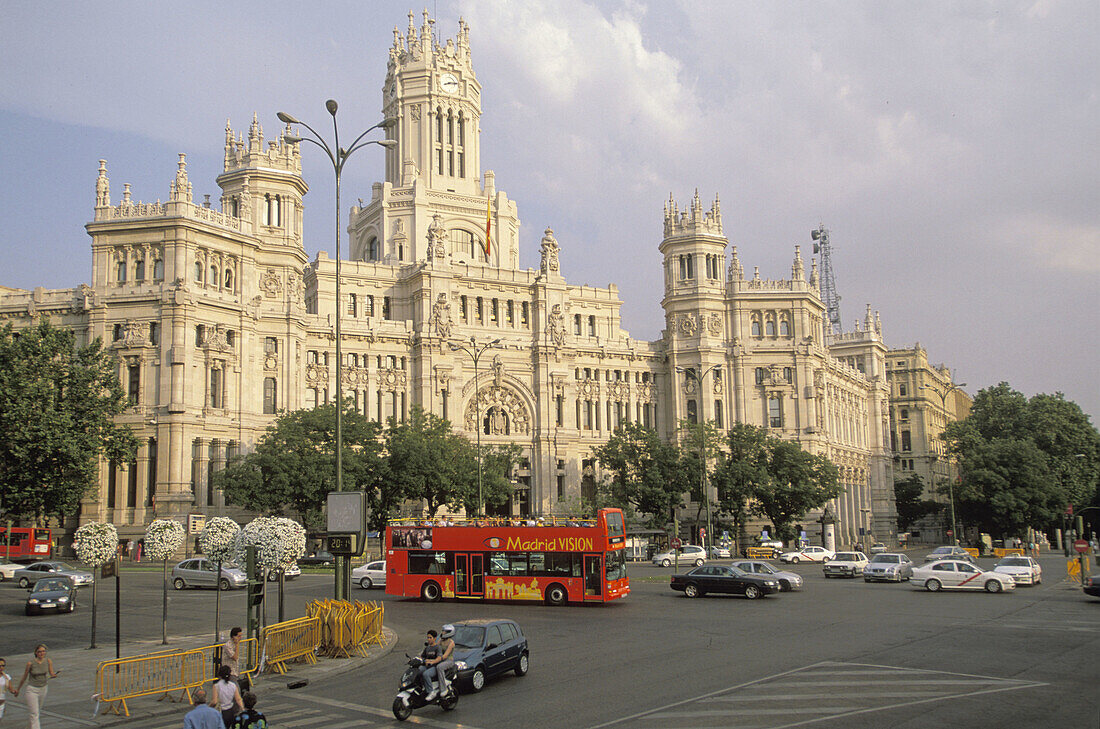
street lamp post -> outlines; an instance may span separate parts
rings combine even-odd
[[[342,366],[340,276],[341,260],[340,195],[342,169],[347,159],[356,151],[370,144],[375,144],[388,148],[397,146],[396,140],[363,140],[368,133],[378,128],[387,129],[395,123],[388,119],[374,125],[359,135],[348,149],[340,146],[337,119],[338,103],[330,98],[324,105],[332,118],[334,135],[332,148],[318,132],[304,122],[284,112],[278,112],[277,117],[282,123],[302,125],[312,134],[314,138],[284,135],[285,140],[292,143],[310,142],[324,151],[332,164],[335,176],[335,236],[336,246],[335,269],[335,296],[336,404],[336,491],[343,491],[342,464]],[[350,590],[350,563],[347,555],[336,555],[334,594],[336,600],[347,600]]]
[[[722,365],[715,365],[704,370],[696,377],[693,369],[680,366],[675,367],[677,372],[686,373],[695,378],[699,384],[699,405],[697,409],[697,420],[700,427],[700,434],[699,438],[700,446],[699,454],[700,460],[700,484],[706,513],[707,525],[706,537],[703,545],[709,555],[709,547],[713,542],[711,507],[708,491],[706,485],[706,468],[705,439],[702,391],[704,381],[707,374],[720,372]]]
[[[967,383],[950,383],[942,392],[937,388],[927,385],[920,385],[920,390],[930,390],[940,396],[945,418],[944,428],[946,429],[947,419],[946,400],[951,393],[965,387]],[[949,492],[952,534],[952,544],[957,544],[959,536],[957,530],[955,506],[953,491],[953,485],[948,467],[947,477]],[[932,470],[933,487],[935,486],[934,481],[935,474]],[[934,454],[936,459],[939,460],[939,454]],[[943,463],[947,463],[946,457]]]
[[[472,357],[474,368],[474,403],[476,416],[475,423],[477,434],[478,504],[478,516],[483,515],[482,471],[481,442],[482,423],[480,409],[478,402],[478,363],[481,356],[487,351],[496,347],[502,341],[498,338],[480,346],[477,343],[475,337],[471,336],[469,340],[469,346],[455,342],[449,343],[449,348],[453,351],[463,351]]]

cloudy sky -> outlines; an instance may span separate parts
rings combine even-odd
[[[520,208],[522,266],[536,266],[542,230],[552,226],[562,247],[562,270],[571,283],[620,287],[624,325],[638,340],[660,337],[662,205],[671,193],[682,205],[698,189],[704,201],[720,195],[726,234],[750,273],[757,265],[764,278],[788,278],[795,244],[810,254],[809,231],[822,223],[832,231],[834,269],[846,330],[870,306],[880,311],[889,347],[924,346],[933,362],[947,364],[970,393],[1003,380],[1025,393],[1062,391],[1096,420],[1100,413],[1096,342],[1100,323],[1100,52],[1100,2],[1013,2],[705,2],[431,1],[437,32],[453,38],[459,16],[470,24],[475,70],[483,86],[482,163]],[[137,200],[166,199],[178,152],[187,152],[194,193],[217,199],[226,118],[243,130],[256,112],[270,137],[278,129],[277,110],[323,122],[325,98],[339,99],[342,129],[351,134],[378,121],[392,28],[408,26],[407,2],[114,2],[0,3],[0,102],[7,131],[0,147],[0,190],[8,211],[0,228],[0,286],[66,288],[90,280],[89,239],[82,227],[92,216],[97,160],[106,158],[116,202],[128,181]],[[331,171],[305,149],[307,251],[331,250]],[[369,196],[371,182],[382,178],[381,154],[370,148],[344,170],[345,200]]]

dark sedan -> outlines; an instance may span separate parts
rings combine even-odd
[[[73,581],[67,578],[55,577],[39,579],[30,591],[25,608],[26,615],[63,612],[74,612],[76,605],[77,588]]]
[[[709,593],[740,594],[749,599],[753,599],[780,591],[781,587],[778,579],[774,577],[753,575],[731,566],[717,565],[703,565],[684,574],[672,575],[670,587],[674,590],[681,591],[688,597],[699,597]]]
[[[329,566],[335,564],[335,558],[329,551],[318,551],[311,555],[301,557],[297,559],[297,564],[301,566]]]
[[[453,658],[457,662],[464,662],[465,668],[458,669],[458,679],[476,692],[482,689],[489,678],[511,671],[517,676],[525,676],[529,668],[529,652],[526,638],[516,622],[505,619],[475,619],[453,624],[456,630]]]
[[[1083,591],[1090,596],[1100,597],[1100,573],[1084,578]]]

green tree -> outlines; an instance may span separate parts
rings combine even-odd
[[[133,461],[138,444],[129,427],[115,423],[114,418],[126,410],[128,403],[118,378],[116,358],[104,349],[100,338],[83,347],[76,347],[73,332],[55,327],[44,316],[36,326],[17,331],[10,323],[0,330],[0,500],[0,510],[9,516],[30,518],[41,524],[49,517],[61,517],[75,514],[83,498],[96,493],[100,457],[120,463]]]
[[[795,536],[792,523],[808,511],[819,507],[842,493],[838,469],[827,457],[808,453],[796,442],[777,439],[769,436],[767,440],[767,466],[768,480],[754,489],[754,512],[769,519],[779,537],[787,542]]]
[[[212,487],[225,489],[226,501],[266,515],[282,515],[289,507],[308,529],[321,529],[324,525],[322,516],[328,492],[335,490],[335,402],[313,408],[280,413],[257,443],[255,449],[213,475]],[[365,490],[373,513],[386,514],[401,495],[392,489],[381,454],[381,426],[357,411],[346,400],[342,420],[342,465],[344,490]]]
[[[485,506],[501,506],[507,503],[515,488],[512,480],[512,476],[522,454],[522,449],[516,443],[483,445],[481,450],[482,466],[482,498]],[[476,487],[464,499],[463,504],[467,514],[477,514],[477,492]]]
[[[905,532],[910,525],[928,515],[939,512],[944,508],[942,504],[934,500],[923,499],[924,487],[923,482],[919,475],[911,474],[907,479],[896,479],[894,485],[896,506],[898,515],[898,529]]]
[[[415,405],[406,421],[398,422],[391,418],[385,433],[386,458],[394,487],[406,499],[422,500],[426,503],[429,516],[433,516],[444,505],[457,509],[472,503],[476,512],[477,490],[477,453],[475,447],[462,435],[452,431],[451,423]],[[483,472],[483,493],[486,480]]]
[[[976,525],[984,532],[1003,535],[1022,534],[1029,525],[1047,525],[1057,523],[1068,502],[1066,492],[1049,467],[1049,458],[1030,440],[1005,438],[984,441],[967,451],[962,467],[962,482],[954,491],[957,510],[962,523]]]
[[[622,507],[632,507],[638,513],[647,517],[647,524],[652,527],[662,527],[673,515],[673,510],[682,506],[682,494],[691,488],[690,474],[685,474],[679,448],[662,440],[656,431],[637,423],[627,423],[615,431],[605,444],[592,448],[592,453],[613,476],[598,486],[599,491],[612,504]]]
[[[768,437],[766,429],[737,421],[728,431],[725,440],[726,450],[720,454],[711,479],[717,490],[719,511],[731,521],[736,542],[735,551],[741,551],[740,536],[751,513],[751,503],[758,488],[768,483]]]

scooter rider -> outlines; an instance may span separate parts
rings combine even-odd
[[[450,624],[445,624],[440,635],[440,642],[437,648],[439,652],[435,658],[425,658],[425,663],[429,667],[423,675],[430,688],[432,678],[437,678],[440,686],[439,690],[431,690],[425,700],[431,701],[441,694],[447,694],[449,686],[446,676],[446,670],[454,666],[453,653],[455,646],[453,639],[455,632],[454,626]]]
[[[434,693],[432,680],[432,676],[434,671],[433,663],[437,661],[440,654],[440,647],[437,640],[438,634],[436,630],[432,629],[427,631],[427,639],[425,643],[425,647],[421,653],[424,663],[420,669],[420,676],[425,688],[425,695]]]

